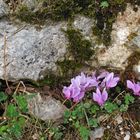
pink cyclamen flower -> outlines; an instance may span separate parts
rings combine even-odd
[[[76,85],[71,84],[69,87],[64,86],[63,91],[64,94],[67,99],[73,99],[74,102],[79,102],[81,99],[82,101],[82,99],[84,96],[85,92],[84,91],[80,91],[82,90]]]
[[[120,79],[119,77],[114,77],[114,73],[113,72],[108,74],[107,75],[103,81],[103,86],[105,83],[105,85],[107,89],[115,87],[118,83]]]
[[[108,98],[108,94],[105,88],[103,89],[102,94],[99,88],[97,88],[96,91],[96,93],[93,92],[93,100],[96,102],[101,106],[103,106],[105,102]]]
[[[83,90],[86,90],[90,88],[98,85],[98,83],[96,79],[91,77],[92,76],[88,76],[83,73],[81,73],[81,75],[76,76],[76,77],[71,79],[71,83],[74,85],[76,85],[80,87],[82,91]]]
[[[97,80],[91,76],[88,76],[83,73],[79,74],[81,75],[76,76],[76,77],[71,79],[71,83],[70,86],[66,87],[67,86],[64,86],[63,91],[64,94],[67,99],[73,99],[73,101],[78,102],[84,97],[86,91],[90,90],[92,87],[96,87],[98,84]]]
[[[132,90],[133,90],[134,95],[140,96],[140,83],[131,82],[130,80],[127,80],[127,88],[131,89]]]

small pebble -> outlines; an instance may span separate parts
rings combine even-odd
[[[127,134],[126,135],[124,138],[124,140],[130,140],[130,136],[131,135]]]
[[[110,129],[110,126],[107,126],[107,129]]]
[[[140,138],[140,132],[138,132],[137,134],[136,132],[136,137],[139,138]]]
[[[121,124],[123,121],[123,117],[122,119],[121,115],[118,115],[115,120],[116,120],[118,124]]]
[[[122,127],[118,128],[120,129],[120,131],[124,129]]]
[[[102,138],[104,134],[104,130],[106,130],[102,127],[98,127],[100,128],[97,128],[93,131],[91,131],[90,139],[92,140],[96,140],[98,138]]]
[[[121,135],[125,134],[123,133],[125,132],[121,131]]]

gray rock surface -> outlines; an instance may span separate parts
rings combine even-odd
[[[91,140],[96,140],[97,138],[100,139],[102,138],[104,134],[104,130],[106,130],[102,127],[98,128],[95,129],[95,130],[91,132],[90,139]]]
[[[57,73],[58,69],[56,62],[59,60],[63,60],[65,55],[67,57],[67,49],[68,41],[61,29],[62,28],[67,29],[67,22],[60,22],[43,26],[41,29],[35,29],[34,25],[30,25],[25,23],[15,24],[13,22],[6,20],[8,21],[1,20],[0,23],[0,79],[4,79],[4,75],[6,75],[7,79],[10,80],[28,79],[37,80],[44,77],[46,73],[52,72]],[[95,54],[93,56],[88,64],[94,67],[106,66],[114,69],[125,70],[125,68],[128,64],[128,59],[135,50],[133,46],[139,46],[137,47],[139,50],[140,23],[139,25],[140,9],[139,7],[137,12],[133,11],[132,5],[128,5],[126,10],[123,14],[119,14],[116,21],[113,25],[113,30],[111,34],[112,40],[112,44],[106,48],[102,43],[101,45],[95,44],[96,40],[95,41],[96,37],[92,35],[92,27],[95,21],[91,19],[78,15],[75,19],[72,25],[75,29],[80,29],[83,34],[86,38],[90,40],[95,48]],[[6,42],[6,47],[4,47],[4,33],[6,32],[7,41]],[[136,38],[129,39],[133,33],[137,34]],[[4,48],[6,48],[6,53],[4,57]],[[4,62],[4,58],[6,59],[6,65]],[[27,0],[29,3],[34,1]],[[137,71],[140,71],[138,65]]]
[[[2,0],[0,0],[0,18],[8,14],[9,13],[9,9],[5,2]]]
[[[46,99],[41,99],[43,98],[39,95],[41,94],[38,94],[30,100],[29,101],[29,109],[30,113],[31,113],[38,118],[42,120],[47,122],[51,120],[53,121],[60,120],[63,116],[64,112],[66,109],[66,107],[59,102],[61,101],[58,101],[55,99],[51,97],[47,97]]]
[[[81,16],[77,16],[75,19],[74,23],[73,21],[73,26],[78,29],[82,32],[84,36],[91,37],[92,35],[92,27],[95,23],[96,22],[92,19]]]
[[[40,30],[35,29],[34,26],[28,25],[13,25],[12,23],[5,21],[1,21],[0,24],[0,67],[0,78],[3,78],[4,72],[4,32],[6,32],[7,39],[6,44],[7,51],[6,52],[6,66],[7,76],[9,80],[28,79],[36,80],[42,77],[42,73],[45,71],[56,71],[57,68],[55,62],[59,59],[63,58],[63,57],[66,52],[66,48],[67,42],[63,32],[60,29],[66,25],[65,23],[61,23],[56,25],[52,25],[45,27],[44,27]]]

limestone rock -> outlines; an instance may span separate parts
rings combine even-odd
[[[85,17],[81,16],[77,16],[74,21],[73,24],[74,27],[82,31],[82,32],[84,36],[88,36],[88,37],[92,36],[92,27],[95,23],[96,22],[92,19]]]
[[[56,64],[57,60],[63,58],[63,57],[66,52],[67,41],[64,34],[61,30],[62,26],[63,27],[67,25],[65,23],[61,23],[56,25],[44,26],[41,30],[37,30],[34,26],[21,24],[22,25],[15,25],[10,22],[6,21],[1,21],[0,24],[0,78],[4,79],[3,78],[6,67],[8,81],[9,80],[28,79],[36,80],[39,79],[43,77],[43,72],[46,72],[50,70],[51,72],[56,71],[57,68],[55,62]],[[4,65],[4,48],[8,48],[6,50],[6,66],[5,68]],[[4,32],[6,32],[7,39],[6,43],[6,47],[4,47]]]
[[[107,66],[116,68],[121,69],[125,69],[125,68],[127,65],[127,60],[129,57],[134,51],[135,50],[130,47],[129,48],[129,44],[131,44],[132,40],[130,39],[129,41],[129,37],[134,33],[137,34],[140,28],[140,22],[139,24],[140,16],[140,7],[139,7],[137,12],[133,11],[133,10],[132,6],[128,4],[128,5],[125,12],[122,15],[121,12],[118,16],[116,21],[113,25],[113,30],[111,34],[112,39],[112,43],[111,46],[106,47],[109,49],[104,49],[105,51],[103,52],[102,50],[98,52],[97,56],[98,62],[100,66]]]
[[[9,13],[9,9],[5,2],[2,0],[0,0],[0,18],[8,14]]]
[[[51,97],[47,97],[46,99],[41,99],[43,98],[39,95],[41,94],[37,94],[37,95],[27,102],[29,102],[29,111],[38,118],[42,120],[47,122],[51,120],[54,121],[58,120],[62,118],[65,110],[66,110],[66,107],[59,102],[61,101],[58,101],[55,99]]]

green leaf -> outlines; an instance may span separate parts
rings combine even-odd
[[[0,127],[0,135],[2,135],[5,131],[6,133],[6,131],[8,127],[8,125],[4,125]]]
[[[134,102],[134,97],[128,94],[127,95],[126,94],[124,98],[125,100],[125,104],[128,105],[129,105],[129,104]]]
[[[120,107],[120,111],[122,112],[126,112],[128,109],[128,105],[126,105],[122,104]]]
[[[96,114],[96,113],[99,109],[100,108],[96,105],[93,105],[90,109],[91,113]]]
[[[109,7],[109,3],[106,1],[102,1],[100,5],[100,7],[105,8]]]
[[[79,106],[74,109],[76,110],[73,110],[71,114],[73,116],[70,116],[74,119],[79,118],[77,119],[82,119],[84,116],[83,107],[81,106]]]
[[[60,130],[60,129],[56,127],[53,127],[50,129],[50,133],[53,135],[53,139],[56,140],[61,140],[63,135],[63,134]]]
[[[92,127],[98,127],[98,120],[96,119],[90,118],[89,121],[89,125]]]
[[[24,96],[18,95],[20,96],[15,96],[16,101],[20,110],[25,113],[28,112],[28,104],[26,98]]]
[[[7,108],[7,113],[6,113],[8,117],[17,117],[19,114],[17,110],[17,107],[15,105],[11,104],[9,104]]]
[[[119,93],[121,92],[121,89],[118,85],[115,89],[116,92]]]
[[[68,110],[67,109],[64,113],[64,118],[69,118],[71,116],[71,112]]]
[[[25,124],[26,119],[24,117],[20,117],[18,120],[18,124],[23,127]]]
[[[55,139],[53,140],[62,140],[63,133],[62,132],[59,132],[55,133],[53,138]]]
[[[21,134],[22,130],[21,127],[18,123],[14,123],[13,125],[9,130],[10,133],[16,136],[16,138],[20,138],[22,133]]]
[[[110,113],[111,113],[117,109],[118,109],[118,108],[117,104],[109,102],[106,102],[104,107],[107,112]]]
[[[68,110],[67,109],[64,113],[64,122],[65,124],[70,122],[69,121],[69,120],[71,116],[71,112]]]
[[[90,133],[90,132],[86,127],[82,126],[79,128],[80,135],[82,139],[83,140],[88,140]]]
[[[75,122],[77,123],[74,123],[75,128],[79,128],[80,126],[80,122],[78,121]]]
[[[91,107],[91,103],[84,103],[84,107],[85,109],[89,109]]]
[[[0,102],[5,101],[6,101],[8,97],[4,92],[0,92]]]

